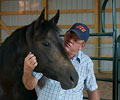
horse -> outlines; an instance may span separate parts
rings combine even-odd
[[[38,62],[38,66],[34,69],[34,71],[42,73],[47,77],[60,82],[62,88],[65,89],[69,89],[73,88],[77,85],[78,79],[78,74],[72,64],[68,58],[64,49],[63,42],[59,35],[60,31],[59,27],[56,25],[58,21],[60,15],[60,11],[58,10],[55,16],[50,19],[51,20],[47,20],[44,18],[44,14],[45,10],[43,9],[39,17],[34,21],[30,24],[26,25],[21,28],[17,29],[8,37],[5,40],[1,45],[0,48],[0,100],[37,100],[37,97],[34,89],[32,90],[27,90],[24,85],[22,81],[23,70],[24,66],[24,60],[28,53],[31,52],[36,56]]]

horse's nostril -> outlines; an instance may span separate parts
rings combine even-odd
[[[70,80],[73,82],[74,82],[74,78],[73,80],[72,76],[70,76]]]

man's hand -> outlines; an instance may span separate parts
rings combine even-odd
[[[30,52],[27,56],[24,61],[24,65],[23,78],[22,76],[23,83],[26,88],[26,89],[31,90],[35,88],[37,84],[38,80],[38,79],[33,76],[32,72],[34,69],[38,64],[35,56],[33,56],[35,55]]]
[[[28,71],[32,72],[34,69],[38,64],[37,59],[36,61],[36,56],[30,52],[27,56],[24,61],[24,71]]]

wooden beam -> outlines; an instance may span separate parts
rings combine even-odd
[[[100,40],[100,43],[107,44],[112,44],[113,40]]]
[[[96,42],[93,40],[89,40],[88,39],[87,44],[94,44]]]
[[[112,12],[112,8],[107,8],[106,7],[105,12]],[[120,12],[120,8],[116,8],[116,12]]]
[[[40,14],[42,12],[40,11],[15,11],[13,12],[0,12],[0,15],[29,15]]]
[[[42,12],[40,11],[12,11],[14,12],[10,11],[12,12],[0,12],[0,15],[28,15],[39,14]],[[69,13],[67,14],[72,13],[94,13],[94,9],[90,8],[92,9],[73,9],[69,10],[71,9],[65,10],[60,10],[61,15],[62,14],[66,14]],[[48,11],[48,14],[54,14],[58,11],[56,10],[47,10],[49,11],[46,10],[47,13]],[[106,8],[106,10],[104,11],[108,12],[112,12],[112,8]],[[116,12],[120,12],[120,8],[116,8]],[[44,1],[45,0],[43,0],[43,1]]]
[[[72,25],[59,25],[58,24],[59,28],[65,29],[69,29]],[[10,29],[17,29],[22,27],[24,26],[7,26],[9,30]],[[105,27],[108,28],[112,28],[114,26],[111,24],[106,24]],[[94,28],[96,26],[92,24],[88,24],[86,25],[90,28]],[[117,28],[120,28],[120,24],[117,24]],[[2,29],[4,28],[0,26],[0,29]]]
[[[58,25],[59,27],[65,29],[69,29],[72,25]],[[87,24],[88,27],[90,28],[94,28],[94,25]]]
[[[0,15],[26,15],[39,14],[42,12],[40,11],[12,11],[14,12],[10,11],[12,12],[0,12]],[[71,13],[92,13],[95,11],[92,9],[82,9],[84,10],[80,9],[74,9],[72,10],[60,10],[61,15],[62,14]],[[47,4],[45,5],[44,3],[42,8],[45,8],[46,10],[46,14],[48,11],[48,14],[54,14],[58,11],[56,10],[48,10]],[[46,2],[43,0],[44,1],[43,4],[44,2],[47,3],[47,0]]]
[[[58,24],[59,28],[67,29],[71,27],[73,25],[59,25]],[[9,30],[10,29],[17,29],[22,27],[24,26],[7,26]],[[87,24],[89,25],[86,25],[90,28],[94,28],[94,25]],[[3,29],[3,27],[0,27],[0,29]]]
[[[94,29],[95,27],[94,32],[96,33],[100,32],[100,0],[94,0],[94,20],[95,18],[94,23]],[[100,49],[95,47],[99,47],[100,45],[100,38],[99,37],[95,37],[94,41],[95,39],[95,43],[94,48],[95,46],[94,51],[95,54],[94,55],[98,57],[100,56]],[[100,62],[98,61],[96,61],[94,62],[95,66],[95,71],[96,73],[100,71],[98,70],[99,68]]]
[[[112,57],[112,55],[102,55],[99,57]],[[89,57],[95,57],[95,55],[89,55]]]
[[[100,40],[100,43],[103,44],[112,44],[112,40]],[[96,41],[94,40],[88,40],[88,42],[86,43],[91,44],[95,44]]]
[[[45,9],[45,19],[48,19],[48,0],[42,0],[42,8]]]
[[[76,13],[93,13],[94,11],[94,9],[69,9],[71,10],[67,9],[69,10],[60,10],[60,13],[63,14]],[[58,11],[56,10],[48,10],[48,13],[50,14],[54,14]]]
[[[61,28],[62,28],[66,29],[71,27],[73,25],[57,25]],[[88,24],[86,25],[90,28],[96,28],[97,26],[92,24]],[[111,24],[106,24],[105,27],[108,28],[113,28],[113,25]],[[120,24],[117,24],[117,28],[120,28]],[[101,25],[98,26],[101,28]]]
[[[113,28],[113,24],[106,24],[105,27],[108,28]],[[117,24],[117,28],[120,28],[120,24]]]
[[[2,20],[0,20],[0,24],[6,32],[10,35],[12,33]]]
[[[10,29],[17,29],[22,27],[24,26],[6,26]]]
[[[2,40],[1,31],[0,29],[0,42]],[[1,1],[0,3],[0,13],[1,11]],[[0,19],[1,21],[1,17],[0,15]],[[1,28],[1,24],[0,26]]]

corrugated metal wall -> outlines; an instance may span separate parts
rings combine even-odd
[[[42,8],[42,0],[6,0],[1,2],[1,11],[40,11]],[[69,9],[87,9],[94,8],[94,0],[48,0],[48,9],[50,10],[54,10],[58,9],[62,10]],[[61,14],[60,17],[58,24],[59,25],[68,25],[75,24],[73,23],[79,22],[87,24],[94,24],[94,13],[71,13],[67,14],[69,13],[65,14]],[[25,25],[30,23],[38,17],[40,15],[34,15],[30,14],[32,15],[3,15],[1,16],[1,20],[8,26],[15,25],[19,26],[21,25]],[[89,55],[94,55],[94,48],[100,48],[100,54],[103,55],[111,55],[112,57],[112,44],[101,44],[100,47],[94,47],[94,44],[88,44],[83,51]],[[101,62],[100,63],[100,70],[103,71],[111,71],[112,69],[112,62],[103,61]],[[112,14],[110,13],[106,13],[106,19],[105,23],[108,24],[112,24]],[[8,36],[8,34],[5,30],[1,30],[2,41],[3,40]],[[117,12],[117,24],[120,24],[120,12]],[[109,0],[108,5],[107,3],[107,8],[111,8],[112,6],[112,0]],[[112,40],[112,38],[108,37],[102,37],[101,40]],[[65,32],[69,29],[63,28],[61,32],[61,34],[65,34]],[[120,0],[117,0],[117,8],[120,8]],[[106,28],[107,33],[108,32],[112,31],[112,28]],[[49,20],[54,14],[49,14],[48,16]],[[90,32],[93,33],[94,33],[94,29],[92,28],[90,28]],[[117,31],[118,34],[120,34],[120,28],[118,28]],[[91,37],[90,36],[90,40],[92,40],[95,38]],[[104,0],[100,0],[102,1],[101,3],[101,5]],[[13,29],[12,31],[14,31]]]

